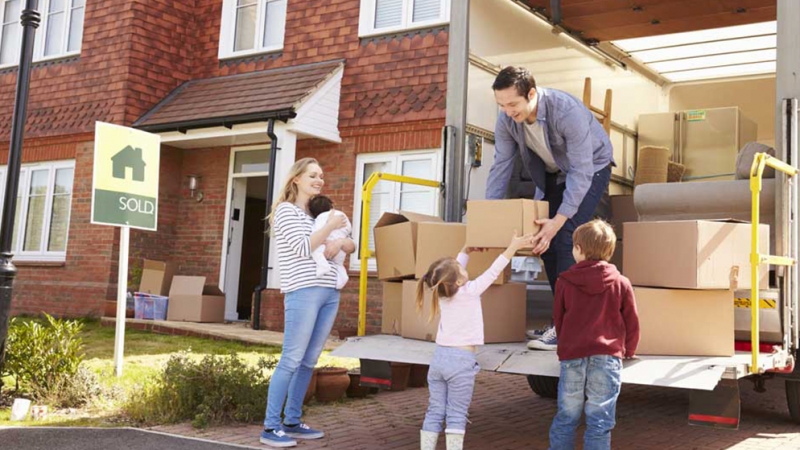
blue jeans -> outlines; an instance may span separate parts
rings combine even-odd
[[[428,375],[429,393],[429,404],[422,427],[423,430],[438,433],[443,432],[443,422],[447,423],[446,433],[465,434],[468,410],[472,399],[475,377],[480,369],[473,352],[453,347],[437,346],[431,362]]]
[[[592,357],[561,361],[561,369],[558,390],[558,412],[552,423],[550,430],[550,450],[570,450],[574,448],[576,427],[580,424],[581,413],[585,411],[586,421],[586,428],[584,436],[584,450],[610,450],[611,432],[615,425],[615,412],[617,399],[620,394],[622,362],[620,358],[607,355],[596,355]]]
[[[559,275],[576,263],[572,254],[573,244],[573,232],[579,226],[593,219],[595,211],[610,182],[611,172],[610,166],[595,173],[591,185],[573,218],[568,219],[552,240],[548,249],[541,255],[552,292],[555,293],[555,284]],[[566,188],[566,183],[557,184],[557,174],[547,174],[544,200],[549,202],[549,214],[551,218],[555,216],[563,200],[563,195]]]
[[[271,379],[269,387],[264,427],[268,429],[281,429],[281,413],[285,402],[284,423],[294,425],[300,423],[303,400],[316,364],[331,330],[338,311],[340,292],[334,288],[322,287],[310,287],[287,293],[284,300],[285,310],[285,322],[282,355]]]

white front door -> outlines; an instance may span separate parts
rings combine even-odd
[[[245,214],[245,205],[247,194],[247,178],[233,178],[230,211],[228,222],[227,263],[225,281],[225,321],[235,321],[239,319],[237,311],[239,290],[239,283]]]

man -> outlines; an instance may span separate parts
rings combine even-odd
[[[517,154],[521,157],[524,168],[534,183],[536,189],[529,194],[535,199],[549,201],[549,219],[535,221],[542,227],[536,236],[537,242],[533,250],[535,254],[541,254],[553,294],[558,275],[574,264],[572,234],[576,228],[592,219],[595,209],[609,184],[613,159],[613,149],[607,134],[588,108],[580,101],[567,93],[552,89],[537,88],[534,78],[526,68],[509,66],[499,73],[492,86],[496,101],[501,109],[495,126],[495,158],[488,177],[486,199],[505,199]],[[541,336],[527,344],[530,349],[555,350],[557,345],[555,329],[551,326],[540,332],[529,332],[530,337]]]

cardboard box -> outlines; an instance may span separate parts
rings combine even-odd
[[[496,248],[506,248],[509,244],[515,230],[520,234],[537,233],[540,227],[534,224],[534,220],[549,218],[549,207],[548,202],[525,199],[514,199],[512,200],[489,200],[469,201],[467,207],[467,232],[466,245],[473,247]]]
[[[172,321],[207,322],[224,322],[225,298],[217,288],[205,286],[206,277],[198,276],[174,276],[169,295],[169,302],[167,320]]]
[[[466,235],[466,225],[458,223],[419,222],[417,232],[415,271],[415,278],[420,279],[424,276],[432,263],[441,258],[446,257],[456,257],[458,253],[464,246]]]
[[[624,275],[623,262],[624,261],[623,254],[623,240],[618,240],[615,245],[615,250],[609,262],[616,266],[617,270]]]
[[[471,253],[467,266],[467,270],[469,274],[469,278],[473,280],[479,276],[487,270],[497,258],[500,254],[504,253],[504,249],[491,249],[481,252],[475,252]],[[512,273],[510,262],[506,267],[506,268],[494,282],[495,285],[501,285],[510,281]]]
[[[525,283],[509,283],[502,285],[491,286],[482,297],[482,305],[484,325],[484,340],[486,344],[505,342],[521,342],[525,340],[527,291]],[[402,318],[401,337],[435,342],[440,316],[436,316],[432,321],[428,321],[431,309],[431,294],[427,290],[423,309],[421,314],[416,313],[417,280],[404,280],[403,285]]]
[[[403,286],[402,282],[382,282],[383,294],[381,332],[382,334],[389,334],[400,335],[402,328],[402,312]]]
[[[623,239],[623,223],[628,222],[638,222],[638,214],[634,206],[633,195],[618,195],[610,197],[610,205],[611,215],[608,222],[612,225],[618,239]]]
[[[746,289],[750,287],[750,254],[751,224],[727,221],[690,220],[684,221],[625,223],[623,257],[625,264],[625,274],[633,285],[642,286],[691,289]],[[761,224],[759,228],[761,252],[767,253],[769,245],[769,226]],[[768,271],[766,265],[761,268],[760,288],[766,288],[768,284]]]
[[[416,267],[416,249],[418,225],[422,222],[434,222],[443,223],[442,218],[409,212],[391,213],[386,212],[382,215],[374,228],[377,270],[379,280],[397,280],[415,275]]]
[[[144,259],[140,284],[138,292],[166,296],[170,293],[171,284],[174,276],[177,272],[178,267],[177,263],[159,261]]]
[[[734,321],[733,290],[691,290],[659,289],[635,287],[634,291],[640,322],[640,342],[636,353],[640,355],[703,356],[732,356],[734,352]]]
[[[638,150],[638,157],[634,179],[634,185],[638,186],[642,184],[653,183],[665,183],[668,181],[669,163],[672,153],[670,149],[664,147],[644,146]]]

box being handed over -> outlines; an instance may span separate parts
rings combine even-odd
[[[536,220],[549,218],[549,202],[524,199],[513,199],[511,200],[489,200],[469,201],[467,205],[467,230],[466,245],[471,247],[492,248],[506,248],[510,242],[515,230],[521,235],[538,233],[540,227],[533,222]]]

